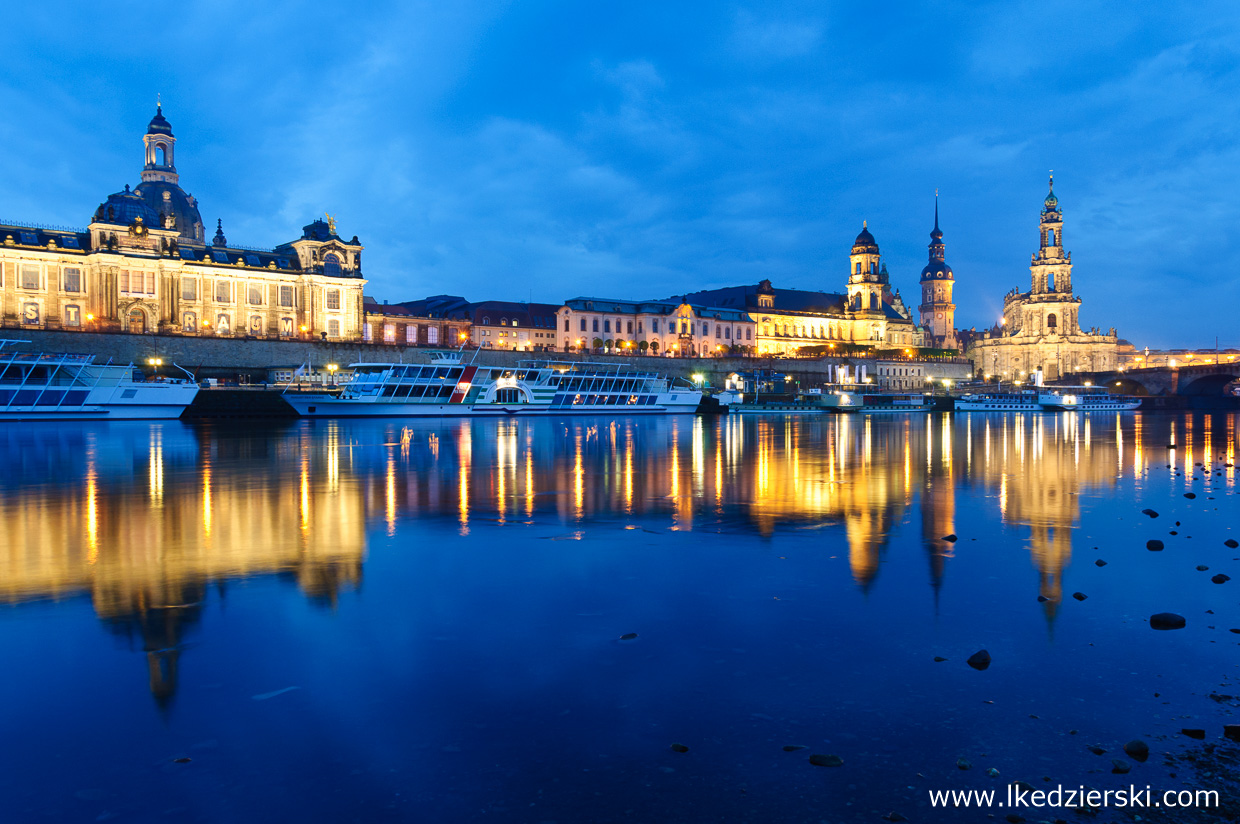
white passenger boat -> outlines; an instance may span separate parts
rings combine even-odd
[[[916,412],[929,410],[932,406],[932,399],[928,395],[917,393],[872,393],[860,395],[861,404],[860,412],[868,413]]]
[[[955,399],[954,407],[955,411],[980,411],[993,412],[1008,411],[1031,412],[1043,411],[1039,401],[1039,393],[1035,390],[1018,390],[1005,392],[988,392],[965,394]]]
[[[0,420],[170,419],[179,417],[195,398],[199,390],[198,385],[190,380],[176,379],[147,380],[131,365],[97,364],[93,355],[21,353],[4,347],[26,341],[0,341]]]
[[[464,364],[456,354],[446,354],[426,364],[360,363],[349,365],[353,376],[337,391],[285,391],[284,399],[303,417],[457,417],[529,415],[694,413],[702,399],[702,391],[690,385],[679,386],[662,374],[632,370],[623,364],[543,361],[524,361],[513,367]]]
[[[1058,386],[1043,388],[1039,394],[1039,404],[1046,411],[1129,411],[1138,408],[1141,402],[1140,398],[1129,396],[1112,394],[1105,387],[1091,386]]]

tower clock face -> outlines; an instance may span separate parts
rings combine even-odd
[[[936,317],[939,319],[943,319],[944,318],[944,314],[940,312],[941,313],[937,313]]]

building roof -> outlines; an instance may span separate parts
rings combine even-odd
[[[742,310],[752,314],[765,312],[776,313],[784,312],[822,314],[845,314],[848,296],[842,294],[790,289],[779,289],[763,290],[760,285],[737,286],[691,293],[685,296],[688,301],[697,304]],[[774,304],[770,307],[759,306],[758,294],[770,295]]]
[[[147,134],[164,134],[172,137],[173,135],[170,124],[162,114],[162,106],[157,105],[157,111],[151,120],[148,126]]]
[[[635,301],[588,297],[577,297],[565,302],[565,306],[573,310],[617,314],[646,314],[671,315],[681,306],[687,303],[698,317],[735,322],[749,322],[750,318],[745,310],[691,301],[686,298],[672,298],[660,300]]]

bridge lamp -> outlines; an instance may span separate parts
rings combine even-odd
[[[1092,386],[1092,382],[1087,380],[1084,383],[1085,386],[1088,387]]]
[[[1176,359],[1172,358],[1169,363],[1170,367],[1172,368],[1176,368],[1178,364]]]

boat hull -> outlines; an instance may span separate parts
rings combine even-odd
[[[316,418],[361,417],[438,418],[472,417],[485,418],[580,415],[619,415],[694,414],[700,402],[700,394],[687,401],[660,402],[650,405],[578,405],[553,407],[548,404],[505,404],[421,403],[380,402],[373,399],[344,399],[328,395],[316,396],[300,393],[296,396],[285,394],[285,399],[301,417]],[[692,393],[677,393],[682,399]]]

